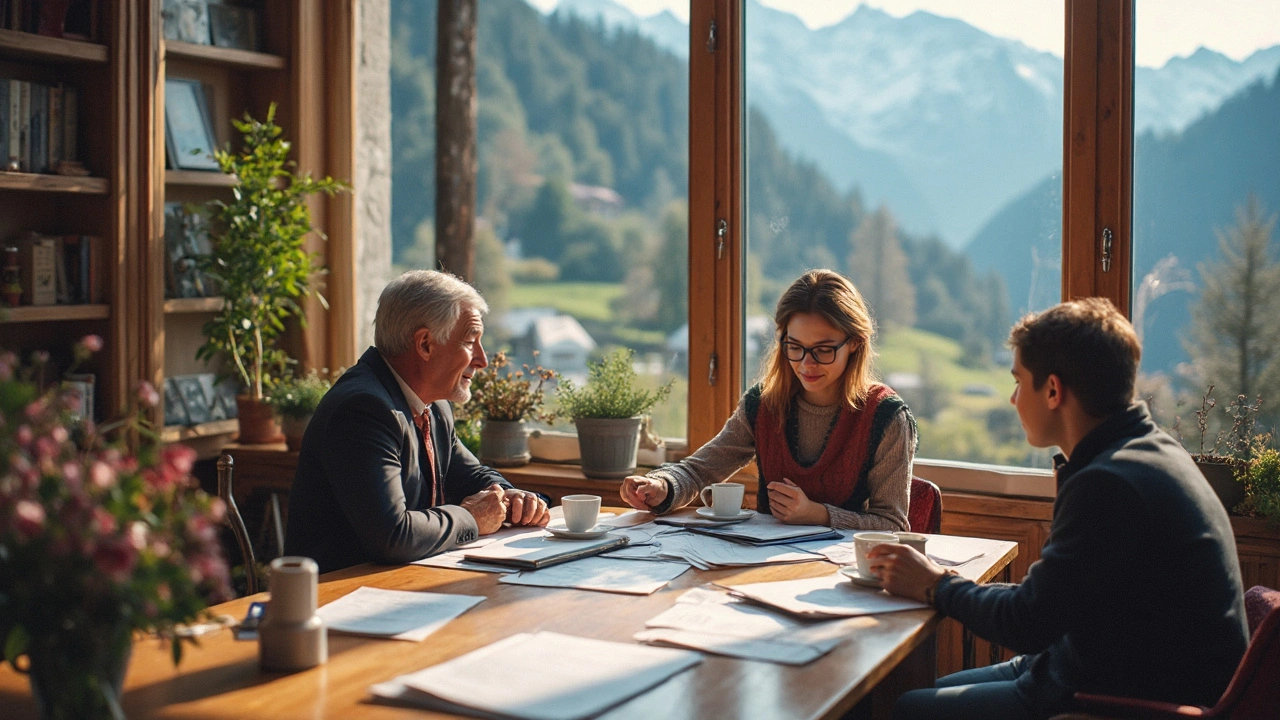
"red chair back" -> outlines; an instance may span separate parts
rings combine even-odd
[[[939,488],[931,482],[914,476],[911,481],[908,520],[912,532],[935,534],[939,532],[942,515],[942,496]]]
[[[1237,720],[1274,720],[1280,713],[1280,592],[1256,585],[1246,593],[1246,610],[1249,618],[1252,637],[1246,653],[1222,698],[1214,709],[1215,713]],[[1255,625],[1255,613],[1262,618]]]

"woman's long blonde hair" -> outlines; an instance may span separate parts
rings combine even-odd
[[[825,269],[809,270],[794,282],[780,297],[776,306],[774,339],[767,364],[761,375],[761,401],[781,423],[785,423],[793,396],[800,391],[801,386],[782,350],[781,344],[792,316],[802,313],[816,313],[850,338],[849,342],[857,344],[851,351],[842,380],[844,401],[853,409],[862,407],[873,383],[872,362],[875,356],[872,340],[874,336],[874,322],[860,293],[848,279],[836,272]]]

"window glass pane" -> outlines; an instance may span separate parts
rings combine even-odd
[[[1230,403],[1243,393],[1251,406],[1261,397],[1260,429],[1273,427],[1280,414],[1280,254],[1275,217],[1280,207],[1280,96],[1280,4],[1269,2],[1198,3],[1187,0],[1143,0],[1136,4],[1135,37],[1134,243],[1132,317],[1144,344],[1140,393],[1149,401],[1160,423],[1178,435],[1192,452],[1225,450],[1228,439],[1250,433],[1231,433]],[[1203,433],[1196,417],[1210,385],[1215,402]]]
[[[1013,2],[892,2],[887,13],[864,4],[842,18],[830,6],[854,4],[768,0],[746,5],[747,222],[745,376],[754,383],[761,354],[771,341],[773,306],[781,292],[807,268],[830,267],[848,275],[867,298],[878,324],[879,372],[906,400],[920,423],[920,457],[1047,467],[1049,453],[1029,448],[1009,401],[1011,357],[1004,344],[1011,321],[1025,312],[1055,304],[1060,297],[1063,28],[1062,4]]]
[[[673,16],[640,17],[622,8],[606,16],[574,3],[557,10],[555,0],[530,6],[520,2],[478,2],[478,117],[477,282],[491,307],[485,341],[490,354],[505,349],[519,362],[537,363],[584,382],[588,362],[614,347],[631,348],[643,384],[653,387],[674,380],[671,398],[652,412],[655,432],[666,437],[686,435],[688,91],[687,32],[678,48],[661,32]],[[392,0],[393,243],[396,268],[434,267],[435,3]]]

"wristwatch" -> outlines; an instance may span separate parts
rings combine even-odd
[[[938,586],[948,575],[959,575],[954,569],[947,569],[934,583],[926,587],[925,592],[925,602],[931,606],[935,604],[935,593]]]

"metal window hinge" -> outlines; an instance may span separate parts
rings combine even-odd
[[[716,352],[712,352],[709,358],[709,363],[708,384],[711,386],[715,386],[717,377],[718,354]]]
[[[708,37],[706,44],[707,53],[713,53],[716,51],[717,43],[717,24],[713,18],[710,23]]]
[[[719,219],[716,226],[717,246],[717,259],[722,259],[724,248],[728,230],[728,222],[724,219]]]
[[[1101,260],[1102,269],[1105,274],[1110,271],[1112,256],[1113,234],[1111,228],[1105,227],[1102,233],[1102,244],[1101,249],[1102,251]]]

